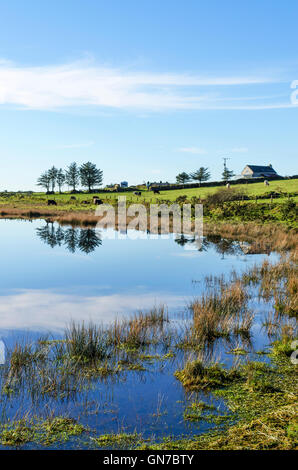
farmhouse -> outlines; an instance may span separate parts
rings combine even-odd
[[[259,178],[263,177],[268,178],[278,176],[276,172],[273,168],[271,164],[267,165],[269,166],[248,165],[244,168],[241,174],[243,178]]]

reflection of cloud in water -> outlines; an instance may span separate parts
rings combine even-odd
[[[203,254],[197,251],[182,251],[184,252],[174,253],[173,252],[172,256],[188,258],[197,258],[201,256]]]
[[[0,313],[0,330],[12,330],[10,329],[22,330],[29,329],[35,331],[47,330],[48,331],[56,331],[63,330],[70,320],[79,321],[93,321],[106,323],[121,315],[135,312],[139,309],[148,309],[163,302],[170,307],[176,307],[185,305],[186,297],[159,292],[130,295],[115,294],[98,296],[83,296],[58,293],[54,291],[42,290],[21,290],[10,295],[1,296]]]

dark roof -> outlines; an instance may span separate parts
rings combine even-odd
[[[263,166],[251,165],[247,165],[253,172],[260,173],[264,172],[267,173],[276,173],[276,171],[270,166]]]

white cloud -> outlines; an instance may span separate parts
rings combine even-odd
[[[198,147],[181,147],[183,148],[179,148],[178,151],[181,152],[193,154],[196,154],[203,155],[207,153],[206,150]]]
[[[84,321],[86,322],[91,321],[99,323],[108,323],[119,317],[130,314],[134,314],[138,309],[149,309],[156,305],[164,303],[170,307],[185,304],[186,298],[182,296],[160,292],[148,293],[140,293],[133,295],[128,294],[124,295],[116,294],[85,297],[77,295],[63,294],[53,291],[29,289],[17,291],[8,295],[1,296],[0,310],[1,322],[1,330],[25,330],[29,329],[35,331],[62,331],[72,320],[78,322]]]
[[[274,83],[276,80],[271,77],[250,75],[246,76],[214,77],[198,76],[184,73],[176,74],[133,72],[109,67],[105,67],[84,61],[62,65],[40,66],[19,66],[7,61],[0,60],[0,104],[15,105],[27,109],[54,110],[61,108],[91,106],[105,108],[146,110],[153,111],[187,109],[269,109],[287,107],[291,107],[291,104],[276,103],[270,104],[262,102],[262,97],[256,98],[260,103],[233,105],[233,98],[225,97],[220,94],[214,93],[218,87],[225,88],[247,86],[254,86]]]

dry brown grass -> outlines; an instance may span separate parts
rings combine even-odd
[[[255,284],[259,284],[259,297],[269,301],[270,299],[274,300],[274,308],[277,314],[286,314],[290,316],[298,316],[298,271],[295,254],[293,251],[292,253],[281,256],[281,259],[276,263],[271,263],[267,260],[264,261],[261,266],[255,266],[247,271],[242,277],[242,281],[247,285],[251,283]]]
[[[284,252],[290,250],[295,250],[297,254],[298,236],[297,229],[292,229],[279,225],[261,225],[254,223],[230,223],[212,224],[206,223],[204,226],[204,233],[209,234],[220,235],[220,236],[241,241],[247,241],[252,243],[250,253],[269,253],[272,251]]]
[[[200,342],[212,341],[220,337],[228,336],[232,334],[249,334],[253,319],[251,312],[247,309],[248,295],[241,281],[239,279],[228,285],[221,283],[219,289],[215,289],[192,302],[190,306],[193,313],[193,336]]]
[[[153,308],[147,312],[143,312],[141,311],[127,319],[116,320],[107,328],[108,342],[118,347],[122,345],[127,347],[136,348],[144,346],[156,341],[157,339],[162,340],[164,324],[169,322],[168,313],[167,308],[163,305]]]

